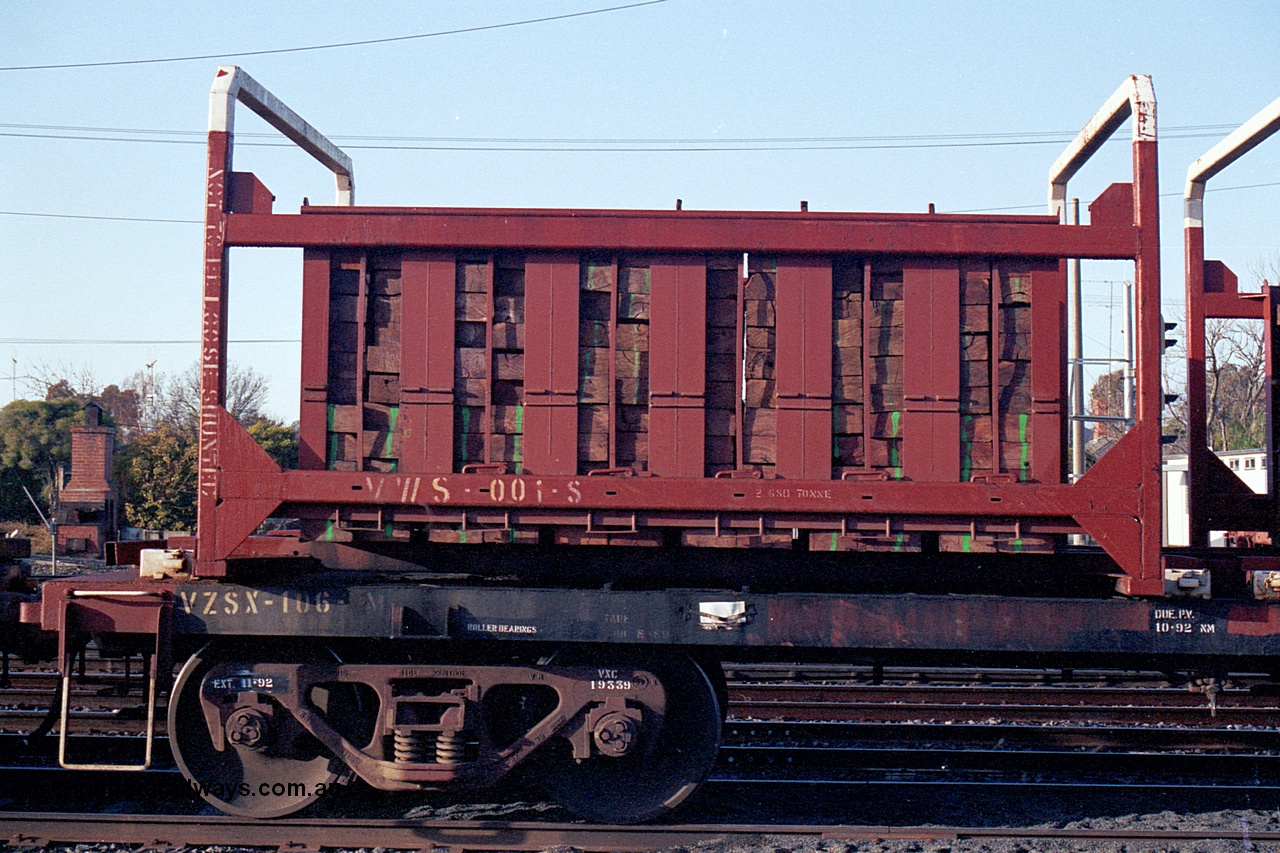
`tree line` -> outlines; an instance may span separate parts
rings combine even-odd
[[[188,370],[170,375],[148,369],[139,371],[121,383],[101,386],[87,370],[70,374],[37,367],[32,385],[35,399],[18,399],[0,409],[0,520],[38,522],[40,517],[26,496],[27,490],[48,509],[55,509],[59,491],[70,473],[71,428],[83,423],[83,408],[92,400],[103,408],[104,423],[117,429],[114,475],[120,490],[124,525],[152,529],[194,529],[197,485],[199,402],[199,364],[193,364]],[[232,366],[228,375],[227,409],[281,467],[296,468],[298,440],[296,425],[286,425],[263,411],[269,388],[267,378],[257,370]]]

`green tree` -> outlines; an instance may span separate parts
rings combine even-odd
[[[268,417],[261,417],[247,426],[247,432],[282,469],[289,470],[298,468],[298,458],[299,436],[296,426],[289,426]]]
[[[69,467],[71,446],[71,427],[83,422],[82,405],[74,399],[63,398],[44,401],[15,400],[0,410],[0,468],[30,472],[39,484],[44,500],[51,506],[56,497],[55,488],[59,467]]]
[[[24,487],[34,495],[40,495],[41,485],[31,471],[15,468],[0,469],[0,521],[24,522],[30,524],[40,524],[40,518],[24,491]]]
[[[197,442],[192,435],[171,425],[163,425],[153,431],[139,436],[118,455],[116,468],[117,478],[121,485],[125,515],[131,525],[149,529],[194,529],[196,513],[198,454]]]

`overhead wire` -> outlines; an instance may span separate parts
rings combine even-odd
[[[202,343],[198,338],[184,339],[98,339],[44,338],[0,338],[0,345],[172,345],[194,345]],[[299,343],[301,339],[230,339],[227,343],[242,344],[280,344]]]
[[[683,152],[857,150],[889,150],[988,147],[1064,144],[1074,137],[1069,131],[1019,131],[994,133],[855,136],[617,138],[596,137],[578,138],[538,137],[448,137],[377,135],[328,135],[329,140],[349,150],[382,150],[627,153],[662,152]],[[205,131],[0,123],[0,137],[129,143],[204,145]],[[1215,136],[1228,126],[1199,125],[1168,129],[1163,138],[1198,138]],[[238,133],[239,146],[291,148],[292,143],[277,140],[276,133]],[[243,141],[254,138],[273,139],[265,142]]]
[[[155,64],[295,53],[399,42],[487,31],[524,26],[602,14],[664,3],[667,0],[642,0],[640,2],[544,17],[416,34],[283,48],[129,60],[9,66],[0,66],[0,71],[24,71],[93,68]]]

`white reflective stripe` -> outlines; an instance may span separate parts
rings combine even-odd
[[[336,204],[340,206],[354,205],[354,180],[352,162],[346,154],[238,66],[223,66],[218,69],[210,93],[209,116],[209,131],[234,133],[234,105],[239,100],[335,174]]]
[[[1191,164],[1188,170],[1184,196],[1184,227],[1203,227],[1203,198],[1206,182],[1280,129],[1280,98],[1277,98]]]
[[[1066,184],[1090,158],[1130,116],[1134,117],[1132,132],[1133,141],[1154,141],[1156,137],[1156,103],[1150,75],[1135,75],[1128,78],[1110,97],[1062,153],[1049,169],[1048,210],[1062,221],[1065,210]]]

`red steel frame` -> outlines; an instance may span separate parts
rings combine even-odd
[[[1160,370],[1164,334],[1159,309],[1158,202],[1154,102],[1149,77],[1130,77],[1055,164],[1050,176],[1051,216],[984,216],[841,213],[310,207],[299,214],[272,214],[268,194],[252,175],[231,172],[231,112],[238,97],[335,171],[341,204],[350,202],[350,161],[237,68],[217,72],[209,137],[202,364],[200,475],[196,575],[221,577],[259,523],[282,508],[294,515],[363,507],[378,522],[531,523],[623,530],[642,524],[757,529],[883,530],[892,523],[962,531],[1004,525],[1013,535],[1086,532],[1099,542],[1120,568],[1119,590],[1134,595],[1161,595]],[[444,300],[430,282],[448,273],[441,252],[514,249],[540,253],[540,271],[527,282],[527,296],[556,294],[562,282],[553,253],[641,251],[657,255],[761,253],[791,260],[778,271],[821,291],[831,280],[812,257],[899,254],[926,259],[1006,258],[1056,264],[1061,279],[1063,258],[1134,260],[1136,267],[1138,399],[1136,424],[1103,459],[1075,484],[1004,482],[999,476],[972,483],[871,480],[702,478],[677,455],[672,476],[630,477],[537,473],[529,458],[573,452],[559,447],[530,448],[523,481],[508,474],[451,472],[448,447],[428,445],[405,456],[397,474],[279,470],[225,410],[227,251],[234,246],[303,247],[305,276],[328,276],[325,249],[402,249],[406,276],[423,276],[426,301]],[[1132,115],[1134,183],[1113,185],[1095,204],[1089,226],[1062,225],[1060,212],[1067,181],[1102,142]],[[698,431],[696,399],[704,379],[692,365],[660,363],[655,355],[650,405],[654,425],[665,421],[673,434],[653,441],[679,445],[681,435]],[[418,346],[404,345],[402,368],[422,378],[417,387],[405,389],[431,418],[432,404],[450,401],[451,342],[427,337]],[[779,381],[779,425],[802,431],[824,411],[822,369],[805,367],[789,384]],[[572,417],[572,393],[551,355],[526,375],[530,417]],[[949,411],[950,399],[918,392],[947,386],[947,369],[941,366],[906,402],[927,419]],[[1032,414],[1061,418],[1060,387],[1032,377]],[[325,389],[306,378],[306,365],[324,357],[323,348],[304,339],[303,406]],[[1042,312],[1032,321],[1047,340],[1062,341],[1063,309]],[[781,449],[778,464],[809,478],[816,465]],[[679,312],[679,322],[700,325],[698,303],[654,307]],[[807,317],[819,302],[805,297],[796,305],[779,302],[778,311]],[[917,271],[907,290],[928,297],[933,273]],[[811,343],[779,337],[779,348],[803,354]],[[685,291],[677,281],[654,280],[654,294]],[[304,312],[324,311],[324,306],[304,304]]]
[[[1277,490],[1274,453],[1278,445],[1280,420],[1274,417],[1273,381],[1280,374],[1275,337],[1280,318],[1280,285],[1265,286],[1260,293],[1239,293],[1235,274],[1220,261],[1205,260],[1203,202],[1207,181],[1280,129],[1280,100],[1278,98],[1189,166],[1184,199],[1184,231],[1187,326],[1188,505],[1190,546],[1207,546],[1210,530],[1232,530],[1267,531],[1277,542]],[[1206,319],[1253,319],[1263,321],[1265,346],[1268,482],[1268,494],[1258,496],[1209,449],[1207,432]]]

